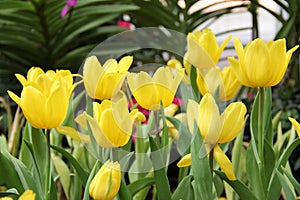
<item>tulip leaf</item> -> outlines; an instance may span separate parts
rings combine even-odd
[[[32,166],[31,157],[30,159],[30,154],[27,144],[24,142],[22,142],[21,148],[20,151],[19,160],[24,163],[27,167],[28,168],[30,168]],[[29,123],[26,123],[23,131],[23,138],[22,136],[23,141],[31,141],[30,140],[29,130],[30,126]]]
[[[62,187],[67,198],[68,199],[70,199],[69,194],[69,190],[71,181],[70,178],[70,174],[71,174],[69,169],[65,162],[58,156],[54,155],[52,158],[53,162],[55,168],[57,173],[58,173],[60,181],[62,185]]]
[[[240,199],[247,200],[257,200],[257,199],[253,193],[245,184],[238,180],[232,181],[228,179],[224,172],[219,171],[215,170],[215,173],[228,183],[235,191],[239,195]]]
[[[177,187],[174,193],[173,192],[172,200],[189,199],[195,199],[193,186],[192,185],[193,176],[191,175],[187,175],[189,176],[184,177]]]
[[[55,150],[60,153],[68,159],[68,160],[73,166],[79,175],[81,179],[82,184],[84,187],[86,183],[88,178],[88,173],[83,169],[75,158],[68,152],[62,148],[57,146],[51,145],[51,148]]]
[[[280,157],[278,162],[278,166],[285,166],[290,156],[294,150],[300,143],[300,138],[298,138],[291,143],[293,144],[291,144],[285,149],[283,153]],[[277,169],[280,170],[280,169],[281,168]]]
[[[179,153],[179,154],[183,155],[189,151],[189,148],[191,144],[192,139],[192,135],[188,129],[180,120],[173,117],[167,117],[167,121],[168,119],[175,127],[178,131],[180,135],[179,136],[177,144],[177,149]]]
[[[191,172],[194,178],[196,187],[196,189],[195,187],[196,193],[200,193],[202,199],[213,199],[213,185],[211,168],[210,167],[208,158],[203,141],[199,132],[198,131],[192,135],[196,135],[195,136],[192,143],[191,150],[192,165],[191,166]],[[196,128],[194,128],[194,130],[199,130]],[[195,126],[197,126],[196,124],[195,122]]]
[[[197,84],[196,79],[197,81],[197,68],[193,66],[191,66],[190,77],[190,82],[193,90],[194,98],[197,103],[200,102],[201,97]]]
[[[97,161],[94,166],[92,170],[91,171],[86,183],[85,182],[85,187],[83,200],[89,200],[91,199],[89,195],[89,187],[93,179],[101,165],[99,161]]]
[[[300,193],[300,185],[290,172],[285,168],[281,167],[281,168],[283,172],[287,177],[292,184],[295,189],[299,195]]]
[[[281,184],[283,188],[284,192],[286,196],[286,199],[296,199],[296,198],[293,192],[290,187],[290,184],[289,184],[287,179],[285,178],[283,174],[281,174],[277,169],[276,172],[279,178]]]
[[[133,196],[141,190],[148,186],[150,186],[155,183],[155,179],[151,177],[147,177],[140,179],[132,183],[127,186],[129,191],[131,195],[132,196]]]
[[[161,152],[160,152],[156,143],[152,137],[149,137],[150,144],[152,156],[152,162],[154,170],[154,175],[156,186],[158,199],[161,200],[170,200],[171,198],[170,186],[166,175],[165,164],[162,157]]]
[[[119,188],[119,193],[120,199],[125,200],[131,200],[132,198],[131,194],[127,186],[126,185],[125,181],[124,181],[122,177],[121,181],[120,190]]]
[[[8,153],[8,152],[4,154],[0,152],[0,177],[1,177],[0,181],[0,185],[4,185],[7,187],[11,188],[15,188],[17,189],[19,193],[23,193],[25,190],[30,189],[34,191],[37,195],[37,197],[40,197],[40,194],[37,188],[36,183],[30,172],[22,162]]]

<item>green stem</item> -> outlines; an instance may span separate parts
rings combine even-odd
[[[50,129],[45,129],[45,133],[47,142],[46,152],[47,156],[46,161],[46,173],[45,182],[44,199],[46,200],[50,199],[50,194],[51,182],[51,169],[50,171],[51,165],[51,159],[50,142]]]
[[[258,87],[259,93],[259,97],[258,114],[258,152],[260,160],[263,164],[264,153],[263,151],[264,151],[264,116],[263,109],[264,111],[264,88],[260,87],[259,89]]]
[[[213,156],[214,152],[214,145],[210,145],[211,151],[210,149],[209,156],[209,163],[211,171],[211,174],[213,174],[213,162],[214,154]]]

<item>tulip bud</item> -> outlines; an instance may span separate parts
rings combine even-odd
[[[110,200],[114,198],[117,194],[119,190],[121,182],[121,175],[120,164],[117,162],[108,161],[104,163],[104,164],[100,169],[93,179],[91,183],[89,188],[89,192],[90,196],[96,200]]]

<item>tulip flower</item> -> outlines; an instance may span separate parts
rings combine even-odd
[[[89,193],[92,198],[96,200],[112,200],[117,194],[120,188],[121,182],[121,173],[120,164],[117,162],[108,161],[104,163],[104,164],[100,169],[93,179],[89,187]]]
[[[103,67],[99,62],[96,56],[92,56],[87,58],[84,64],[83,71],[83,79],[85,88],[88,95],[92,98],[102,100],[107,99],[111,99],[114,94],[119,91],[124,81],[127,72],[133,60],[133,56],[128,56],[124,57],[118,62],[114,59],[110,59],[105,62]]]
[[[286,39],[281,39],[274,41],[265,42],[259,38],[254,40],[247,44],[246,48],[243,48],[242,44],[238,38],[234,38],[234,45],[238,58],[238,60],[233,57],[229,57],[228,60],[230,63],[236,76],[241,83],[242,84],[248,87],[269,87],[277,85],[280,82],[284,75],[293,52],[299,47],[298,45],[287,51],[286,50]]]
[[[223,51],[226,46],[230,40],[232,36],[228,36],[220,46],[218,44],[215,36],[213,32],[209,29],[205,29],[202,31],[197,31],[193,33],[189,33],[188,36],[187,46],[188,49],[184,57],[186,60],[194,66],[201,70],[204,69],[209,69],[215,66],[217,62],[218,62]]]
[[[290,122],[291,122],[295,129],[298,135],[299,138],[300,136],[300,124],[293,118],[290,117],[288,118]]]
[[[108,148],[124,146],[129,140],[131,136],[132,130],[132,125],[136,119],[141,121],[145,121],[145,116],[140,112],[136,108],[129,113],[127,105],[127,99],[123,93],[118,93],[121,95],[117,95],[111,100],[105,100],[100,103],[94,102],[93,105],[93,118],[85,113],[77,119],[77,122],[87,129],[85,121],[87,120],[90,124],[93,135],[97,143],[104,148]]]
[[[9,96],[22,108],[24,115],[31,125],[37,128],[49,129],[54,128],[60,125],[64,120],[67,113],[69,103],[69,99],[72,92],[76,84],[73,84],[73,76],[70,71],[66,70],[58,70],[55,72],[51,70],[45,73],[42,69],[33,67],[28,71],[27,75],[27,79],[19,74],[15,75],[23,86],[21,97],[19,97],[11,91],[8,91]]]
[[[192,133],[193,132],[194,126],[195,121],[200,131],[201,135],[203,139],[209,146],[213,146],[213,155],[216,161],[220,167],[226,175],[230,180],[236,180],[236,178],[233,171],[232,164],[228,158],[222,150],[219,145],[221,143],[226,143],[232,141],[238,134],[241,130],[244,125],[244,117],[246,113],[246,106],[241,102],[235,102],[226,107],[225,111],[220,115],[218,107],[212,95],[208,93],[203,96],[200,104],[199,104],[192,100],[189,100],[187,108],[187,114],[188,126]],[[191,158],[189,154],[183,158],[183,160],[177,164],[180,167],[187,166],[191,164]]]
[[[169,68],[167,67],[162,67],[156,70],[152,78],[147,72],[134,73],[130,73],[127,75],[127,79],[129,87],[134,97],[138,103],[140,105],[144,108],[148,110],[158,110],[160,107],[160,103],[162,100],[163,107],[169,106],[172,102],[176,93],[176,91],[182,79],[184,74],[184,70],[182,69],[178,72],[176,76],[173,76]]]
[[[227,101],[232,99],[237,93],[239,89],[241,84],[240,83],[232,70],[232,67],[224,67],[222,70],[218,67],[212,67],[204,76],[204,78],[198,70],[197,77],[197,84],[200,91],[202,95],[209,93],[214,94],[217,88],[219,88],[219,100],[222,101]]]

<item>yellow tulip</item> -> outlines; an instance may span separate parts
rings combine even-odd
[[[293,118],[290,117],[288,118],[290,122],[291,122],[295,129],[298,135],[299,138],[300,136],[300,124]]]
[[[218,144],[221,143],[226,143],[232,141],[238,134],[244,126],[244,119],[246,112],[246,106],[241,102],[235,102],[226,107],[225,111],[220,115],[218,107],[212,95],[208,93],[203,96],[200,104],[199,104],[192,100],[189,100],[187,108],[187,114],[188,126],[192,133],[193,132],[194,126],[195,121],[200,131],[201,135],[203,139],[208,145],[213,146],[214,153],[214,157],[216,161],[227,176],[231,181],[236,179],[234,175],[231,162],[225,154],[221,149]],[[185,164],[184,166],[191,164],[190,156],[186,156],[184,161],[180,162]]]
[[[160,103],[162,100],[163,107],[169,106],[172,102],[174,98],[177,89],[183,77],[184,73],[183,69],[179,70],[175,78],[168,67],[162,67],[156,70],[152,78],[147,72],[133,73],[128,73],[127,78],[128,84],[131,91],[138,104],[144,108],[150,110],[158,110],[160,107]]]
[[[199,71],[198,69],[197,72],[197,84],[200,91],[202,95],[209,93],[214,94],[214,93],[218,87],[219,89],[219,100],[222,101],[227,101],[232,99],[237,93],[239,89],[241,84],[240,83],[232,70],[232,67],[224,67],[221,71],[219,67],[212,67],[203,77]]]
[[[132,130],[132,126],[133,122],[137,119],[141,121],[145,121],[145,116],[136,109],[132,110],[129,114],[127,100],[123,93],[119,93],[120,95],[113,96],[112,100],[104,100],[100,103],[94,102],[93,105],[93,118],[85,113],[77,119],[77,122],[87,129],[86,125],[84,121],[87,120],[91,126],[91,130],[95,139],[98,144],[104,148],[108,148],[124,146],[129,140],[131,136]]]
[[[189,33],[188,36],[188,42],[187,40],[188,49],[184,57],[191,64],[199,69],[209,69],[215,66],[217,62],[218,62],[223,51],[226,46],[230,40],[232,36],[228,36],[220,46],[218,44],[215,36],[213,32],[209,29],[205,29],[202,31],[197,31],[193,33]]]
[[[19,198],[18,200],[35,200],[36,196],[35,192],[34,194],[32,190],[26,190]]]
[[[48,129],[54,128],[60,125],[63,121],[67,113],[69,103],[69,99],[72,92],[76,84],[73,85],[73,76],[70,71],[66,70],[58,70],[55,72],[51,70],[44,73],[42,69],[33,67],[29,70],[27,75],[27,79],[21,75],[16,74],[16,76],[23,86],[21,97],[19,97],[12,92],[8,91],[9,96],[22,108],[24,115],[31,125],[37,128],[41,128]]]
[[[89,193],[92,198],[96,200],[112,200],[117,194],[120,188],[121,182],[121,173],[120,164],[117,162],[108,161],[104,163],[104,164],[100,169],[93,179],[89,187]]]
[[[92,56],[87,58],[84,64],[83,71],[83,79],[85,88],[88,95],[92,98],[99,99],[99,100],[110,99],[115,93],[119,91],[124,81],[127,72],[133,60],[133,56],[128,56],[124,57],[118,62],[114,59],[110,59],[105,62],[103,67],[99,62],[96,56]]]
[[[167,67],[169,67],[175,71],[176,71],[177,74],[177,70],[178,71],[182,69],[183,69],[183,67],[181,63],[177,60],[176,59],[172,59],[167,62]],[[190,65],[186,62],[184,62],[184,68],[187,74],[191,73],[190,72]],[[190,81],[188,76],[186,75],[184,75],[183,80],[185,84],[190,84]]]
[[[299,47],[298,45],[286,52],[286,43],[285,39],[281,39],[274,41],[265,42],[259,38],[254,40],[247,44],[246,48],[243,48],[242,44],[238,38],[234,38],[234,44],[238,58],[238,60],[233,57],[229,57],[228,60],[233,68],[233,70],[240,82],[244,85],[250,87],[269,87],[277,85],[280,82],[284,75],[293,52]]]

